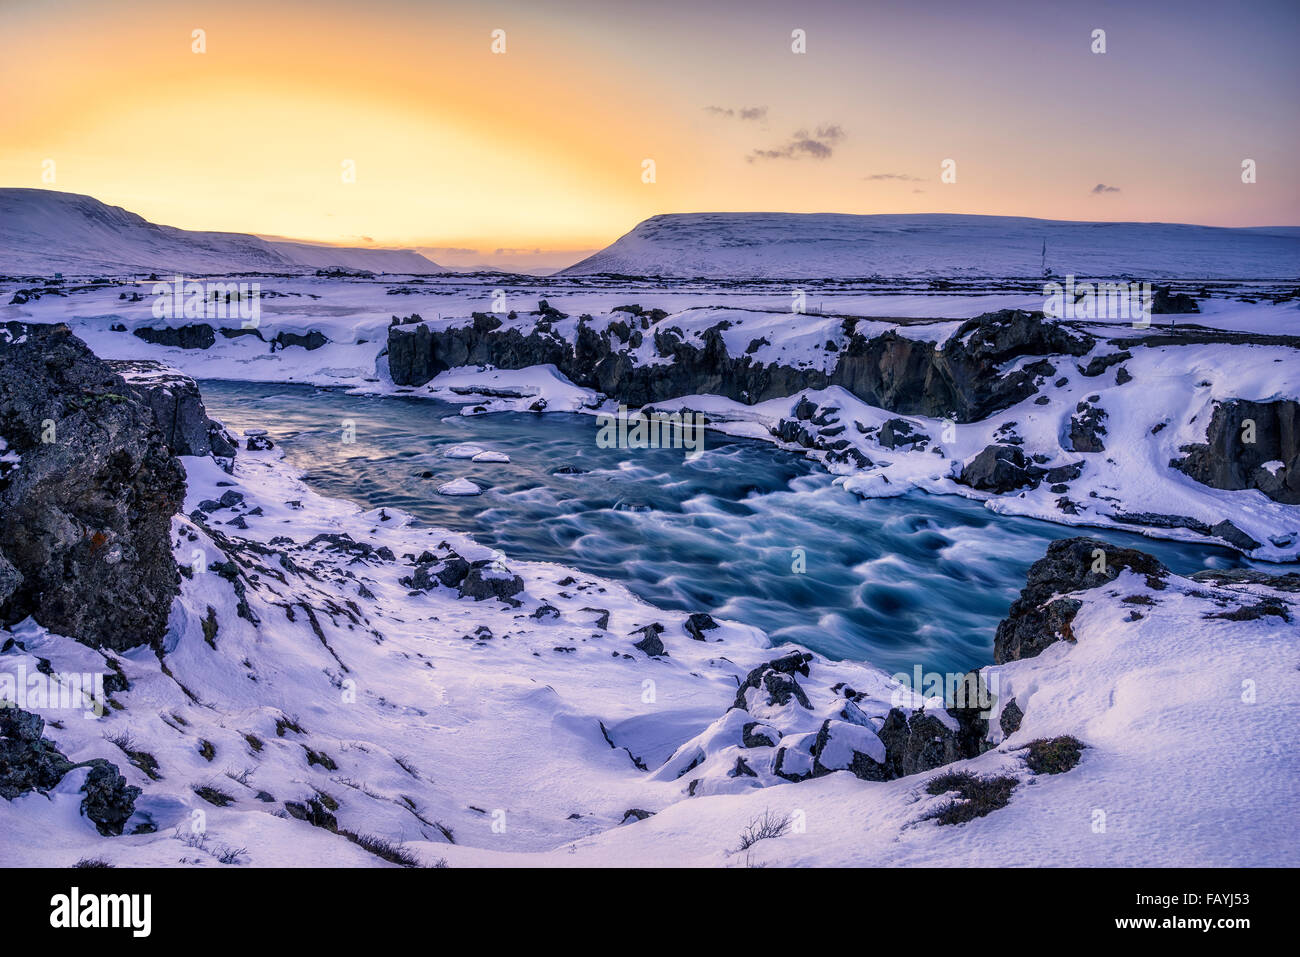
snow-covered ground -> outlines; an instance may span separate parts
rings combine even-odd
[[[1206,618],[1259,601],[1263,586],[1170,580],[1159,590],[1127,572],[1109,586],[1082,593],[1074,635],[1035,658],[984,669],[985,679],[1025,712],[1021,728],[1007,737],[992,718],[993,750],[939,770],[886,781],[861,780],[848,769],[793,783],[774,769],[799,770],[824,726],[834,729],[819,760],[842,768],[855,750],[878,756],[881,724],[890,707],[925,704],[869,664],[811,658],[798,680],[809,702],[767,703],[750,690],[744,710],[731,708],[745,675],[780,654],[758,630],[731,621],[692,636],[687,615],[650,608],[619,585],[555,565],[518,562],[392,510],[369,511],[312,493],[276,451],[239,452],[232,477],[206,459],[187,458],[186,516],[207,502],[205,528],[180,515],[173,521],[176,561],[191,570],[173,607],[164,659],[141,647],[120,657],[131,686],[98,721],[40,706],[48,735],[74,762],[103,756],[143,790],[127,835],[104,839],[78,811],[83,770],[71,772],[54,792],[0,803],[0,864],[64,864],[95,856],[121,864],[384,864],[341,832],[390,841],[425,865],[1086,864],[1299,864],[1288,829],[1300,779],[1295,750],[1273,744],[1300,702],[1293,593],[1291,617]],[[728,351],[803,368],[824,368],[846,315],[864,316],[858,330],[945,343],[964,319],[1003,307],[1042,307],[1030,292],[996,284],[962,293],[821,286],[812,315],[791,315],[789,290],[769,286],[587,285],[577,279],[506,285],[468,279],[349,281],[264,276],[258,331],[193,350],[148,344],[131,330],[237,320],[155,318],[150,285],[66,285],[0,308],[0,321],[66,322],[103,358],[157,358],[195,377],[304,382],[463,401],[466,411],[527,408],[543,397],[549,410],[596,411],[611,404],[549,368],[449,370],[422,387],[394,387],[382,356],[392,317],[418,313],[432,329],[447,329],[496,304],[519,312],[505,323],[531,329],[539,298],[568,313],[553,328],[570,338],[584,312],[598,330],[629,316],[616,305],[663,309],[687,342],[724,319]],[[1114,366],[1091,378],[1062,363],[1063,383],[983,421],[960,425],[872,408],[838,387],[747,405],[709,395],[658,404],[708,411],[716,429],[763,438],[804,399],[849,426],[844,433],[873,466],[830,466],[859,494],[892,495],[909,488],[986,498],[992,510],[1108,527],[1110,507],[1231,520],[1265,544],[1256,557],[1295,557],[1268,538],[1300,527],[1299,510],[1252,493],[1209,490],[1166,466],[1179,445],[1200,439],[1214,399],[1300,397],[1300,364],[1289,344],[1134,346],[1123,384]],[[994,497],[953,483],[951,470],[1012,423],[1027,452],[1050,450],[1052,464],[1087,459],[1069,494],[1081,511],[1063,515],[1047,489]],[[1266,287],[1220,288],[1187,323],[1265,334],[1294,333],[1297,306]],[[459,597],[453,587],[412,588],[415,557],[453,550],[469,560],[492,558],[524,587],[510,602]],[[6,670],[103,671],[100,653],[23,621],[0,635]],[[960,826],[927,818],[952,799],[926,790],[937,774],[964,770],[1013,780],[1009,805]],[[1079,400],[1092,395],[1109,414],[1106,453],[1062,454],[1060,436]],[[1032,774],[1022,749],[1031,740],[1068,733],[1086,744],[1079,766],[1061,775]],[[899,417],[933,438],[927,450],[883,449],[873,428]],[[790,824],[741,852],[742,831],[767,814]],[[330,340],[320,348],[270,347],[277,334],[315,332]],[[1100,357],[1132,328],[1094,324]],[[745,732],[751,720],[779,735],[788,757]],[[123,748],[158,761],[153,778]],[[0,282],[0,304],[21,287]],[[637,361],[662,361],[642,346]],[[243,500],[213,508],[230,491]],[[952,725],[933,700],[927,710]]]
[[[106,757],[143,791],[124,836],[104,838],[78,812],[84,770],[72,771],[50,795],[31,793],[0,804],[0,865],[61,865],[92,857],[123,865],[383,865],[342,832],[388,840],[425,866],[549,865],[1296,865],[1289,809],[1296,807],[1300,766],[1283,733],[1300,702],[1295,626],[1271,615],[1247,621],[1205,617],[1256,603],[1266,589],[1169,578],[1162,589],[1127,571],[1109,585],[1082,593],[1072,642],[1058,642],[1038,657],[983,670],[999,697],[992,726],[993,750],[942,769],[885,782],[862,780],[847,770],[795,783],[772,775],[777,749],[745,738],[741,724],[754,720],[796,755],[827,720],[858,749],[876,753],[881,722],[892,703],[950,717],[866,665],[811,658],[797,680],[811,700],[764,704],[761,690],[746,693],[747,710],[730,709],[744,675],[776,654],[757,630],[725,621],[693,638],[684,615],[655,610],[616,585],[557,566],[498,559],[499,576],[520,575],[524,588],[510,601],[470,599],[439,585],[416,591],[404,582],[421,552],[491,559],[491,553],[458,535],[417,525],[399,511],[361,509],[313,494],[274,451],[239,453],[232,477],[206,459],[187,458],[187,514],[199,509],[207,529],[180,515],[173,521],[175,557],[188,571],[171,614],[164,659],[141,647],[118,659],[130,686],[98,720],[68,709],[29,706],[48,720],[46,733],[73,762]],[[104,671],[100,653],[28,622],[0,632],[5,670]],[[929,780],[956,770],[1013,781],[1009,805],[959,826],[926,819],[953,798],[926,792]],[[1085,744],[1080,765],[1062,774],[1031,774],[1022,749],[1032,740],[1067,734]],[[780,834],[740,851],[742,832],[765,815],[788,822]],[[1013,697],[1025,715],[1019,730],[1005,737],[995,715]],[[662,649],[637,645],[651,623],[660,623]],[[287,812],[286,803],[317,817],[316,826]],[[243,500],[213,509],[231,491]],[[754,773],[733,775],[739,757]]]

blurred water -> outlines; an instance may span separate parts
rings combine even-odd
[[[459,407],[425,399],[361,397],[307,386],[207,381],[199,384],[210,413],[234,429],[265,428],[318,491],[373,507],[399,507],[432,524],[465,532],[515,558],[558,562],[626,583],[636,594],[661,607],[713,613],[762,627],[775,642],[795,641],[830,657],[864,660],[889,670],[959,671],[989,663],[995,626],[1023,586],[1026,570],[1054,539],[1081,533],[1052,523],[994,515],[973,501],[920,494],[866,501],[832,486],[831,477],[803,458],[759,442],[708,434],[704,456],[689,462],[680,450],[598,449],[594,417],[571,414],[507,413],[461,417]],[[1179,573],[1246,564],[1231,551],[1107,532],[1105,539],[1149,551]],[[446,447],[469,442],[510,454],[509,464],[483,464],[445,458]],[[436,494],[437,486],[462,476],[486,488],[480,497],[449,497]],[[355,422],[355,444],[342,443],[344,420]],[[792,572],[795,549],[804,549],[806,573]],[[583,474],[555,474],[563,465],[586,470]]]

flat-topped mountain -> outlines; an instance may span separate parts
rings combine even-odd
[[[659,215],[646,220],[609,246],[564,271],[560,275],[613,274],[693,278],[1024,277],[1041,276],[1044,262],[1058,276],[1129,276],[1140,279],[1187,278],[1287,278],[1300,276],[1300,227],[1231,228],[1157,223],[1074,222],[1012,217],[944,214],[871,215],[768,213],[695,213]]]

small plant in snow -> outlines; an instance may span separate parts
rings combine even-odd
[[[787,815],[776,815],[768,809],[762,815],[753,819],[742,832],[740,838],[740,844],[738,850],[745,851],[761,840],[776,838],[783,836],[789,829],[791,825],[791,818]]]

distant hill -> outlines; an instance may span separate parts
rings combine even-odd
[[[46,275],[56,272],[102,275],[153,272],[195,275],[247,272],[311,272],[319,268],[361,269],[376,272],[431,275],[450,271],[414,251],[340,247],[268,240],[242,233],[192,231],[151,223],[138,215],[81,194],[25,188],[0,188],[0,273]]]
[[[1046,243],[1046,264],[1058,275],[1158,278],[1300,278],[1300,227],[1231,228],[1155,223],[1101,223],[953,214],[877,215],[766,213],[695,213],[662,215],[647,219],[609,246],[559,273],[563,275],[622,274],[644,276],[723,278],[998,277],[1035,277],[1042,274],[1042,244]]]

